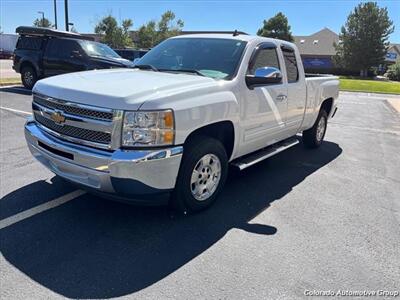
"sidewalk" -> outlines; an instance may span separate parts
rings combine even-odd
[[[9,59],[1,59],[0,62],[0,86],[5,86],[9,85],[20,84],[21,83],[20,78],[20,74],[16,73],[12,68],[13,62],[13,60]]]

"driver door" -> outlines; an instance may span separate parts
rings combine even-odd
[[[45,75],[48,76],[56,75],[73,72],[86,70],[85,57],[81,48],[77,41],[70,39],[53,39],[55,38],[49,40],[43,62],[44,62]],[[80,55],[73,55],[80,53]]]
[[[276,142],[283,138],[286,124],[287,104],[287,87],[281,66],[283,60],[275,44],[271,43],[261,43],[255,50],[250,60],[247,75],[255,75],[257,69],[271,67],[278,69],[282,74],[282,80],[278,83],[272,83],[251,87],[247,87],[244,101],[244,105],[241,118],[244,129],[244,145],[243,154],[248,153],[267,146]]]

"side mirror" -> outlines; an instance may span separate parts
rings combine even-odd
[[[71,58],[81,58],[82,56],[82,55],[79,50],[73,50],[71,53]]]
[[[133,64],[136,65],[140,60],[140,58],[136,58],[133,60]]]
[[[283,78],[282,74],[280,70],[274,67],[265,67],[261,68],[257,68],[254,75],[246,75],[246,84],[247,84],[249,88],[256,86],[264,85],[281,83]]]

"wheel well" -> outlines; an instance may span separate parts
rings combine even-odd
[[[23,69],[28,66],[32,67],[35,72],[37,73],[37,71],[35,67],[31,62],[27,61],[26,61],[22,63],[20,67],[20,71],[21,73]]]
[[[321,106],[321,109],[324,109],[327,113],[329,117],[333,104],[333,99],[331,98],[324,100]]]
[[[232,154],[233,150],[234,142],[234,127],[232,121],[223,121],[215,123],[197,129],[190,134],[185,140],[185,144],[192,138],[195,136],[202,135],[212,137],[220,141],[223,145],[227,154],[228,158],[230,158]]]

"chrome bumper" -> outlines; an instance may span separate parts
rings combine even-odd
[[[164,149],[142,150],[121,150],[111,151],[99,150],[71,143],[52,136],[40,129],[34,120],[28,120],[25,126],[25,137],[30,150],[34,157],[54,173],[68,180],[93,190],[110,194],[116,194],[123,197],[139,197],[145,195],[152,195],[170,191],[174,188],[182,156],[183,146],[178,146]]]

